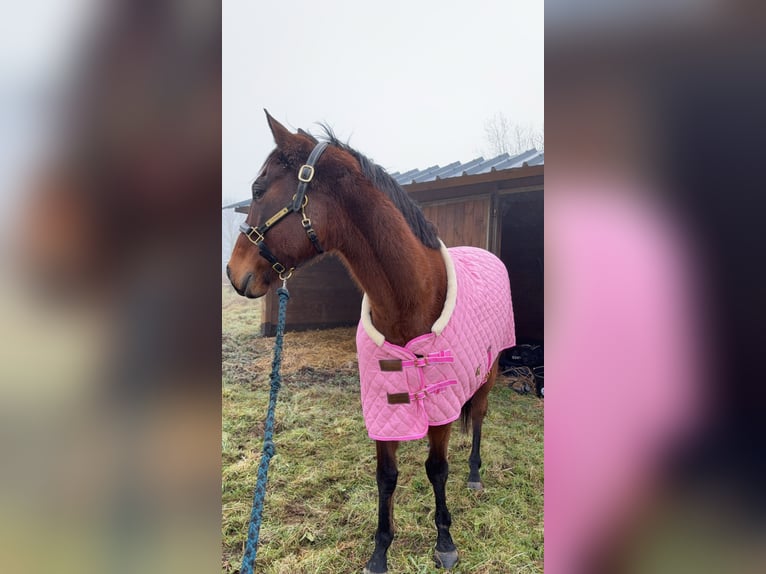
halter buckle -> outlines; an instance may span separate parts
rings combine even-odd
[[[305,164],[299,169],[298,175],[298,179],[302,182],[307,183],[311,182],[314,176],[314,166]]]
[[[259,244],[265,240],[264,236],[258,232],[256,228],[251,228],[247,231],[242,231],[245,235],[254,245],[259,246]],[[256,239],[253,239],[252,234],[254,234],[257,236]]]
[[[285,266],[278,262],[277,262],[272,265],[272,269],[281,276],[286,270]]]

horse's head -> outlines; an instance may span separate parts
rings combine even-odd
[[[236,242],[227,267],[227,273],[233,286],[241,295],[252,298],[263,296],[273,281],[288,277],[293,269],[313,258],[329,246],[325,243],[328,217],[333,212],[332,197],[327,192],[328,182],[332,181],[332,162],[326,159],[332,152],[328,150],[323,163],[320,158],[327,144],[320,143],[304,132],[293,134],[267,113],[267,119],[277,147],[268,157],[252,187],[253,198],[246,221]]]

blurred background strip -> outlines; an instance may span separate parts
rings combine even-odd
[[[52,2],[35,0],[9,8],[4,17],[0,61],[0,187],[3,271],[0,280],[0,449],[4,454],[0,480],[0,570],[7,572],[212,572],[220,565],[220,291],[215,269],[220,261],[218,212],[221,174],[221,4],[207,0],[97,1]]]

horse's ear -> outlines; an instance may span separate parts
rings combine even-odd
[[[292,147],[292,144],[294,136],[290,131],[271,116],[268,111],[264,109],[267,119],[267,121],[273,135],[277,147],[284,150]]]
[[[312,135],[306,131],[300,128],[298,130],[298,134],[302,135],[308,138],[312,141],[313,144],[317,144],[318,140]]]

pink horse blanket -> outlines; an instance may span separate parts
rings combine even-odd
[[[365,294],[356,339],[359,365],[363,413],[369,437],[375,440],[412,440],[425,437],[429,427],[446,424],[459,418],[462,406],[486,380],[495,359],[502,350],[516,344],[509,280],[505,266],[496,256],[484,250],[471,247],[446,248],[442,245],[441,251],[444,258],[448,279],[447,295],[441,315],[433,325],[430,332],[411,340],[402,347],[389,343],[372,323],[369,302]]]

